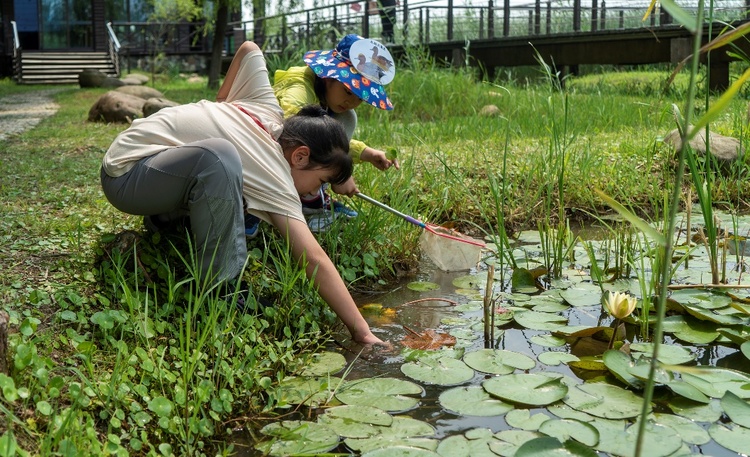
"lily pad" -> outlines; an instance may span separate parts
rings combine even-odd
[[[519,308],[514,311],[514,320],[523,327],[534,330],[544,330],[548,331],[555,330],[566,325],[568,319],[560,315],[526,310]]]
[[[485,286],[487,279],[485,275],[466,275],[460,277],[454,278],[452,281],[453,286],[460,289],[479,289]]]
[[[476,370],[484,373],[499,374],[511,374],[515,369],[528,370],[535,366],[534,360],[523,354],[511,351],[494,349],[481,349],[466,354],[463,359],[468,366]]]
[[[700,367],[679,367],[679,371],[683,380],[692,385],[709,397],[714,398],[720,398],[724,396],[725,392],[730,391],[734,393],[741,398],[746,399],[750,398],[750,389],[745,388],[750,382],[750,376],[742,372],[721,368],[706,366]],[[678,367],[670,367],[676,371]]]
[[[712,400],[708,403],[700,403],[681,397],[677,397],[670,400],[667,405],[675,414],[697,422],[705,422],[712,423],[718,421],[723,413],[721,406],[718,400]]]
[[[436,433],[434,428],[426,422],[403,416],[394,416],[392,425],[388,427],[380,426],[376,426],[380,433],[372,437],[359,439],[353,438],[348,438],[344,441],[347,446],[353,450],[364,453],[378,449],[396,446],[401,446],[416,447],[434,451],[437,447],[438,441],[432,438]]]
[[[558,347],[562,346],[566,343],[564,338],[559,337],[549,334],[545,334],[541,335],[535,335],[530,338],[532,342],[541,346],[548,347]]]
[[[447,410],[463,416],[500,416],[512,410],[514,406],[492,397],[481,386],[470,386],[466,387],[458,387],[447,390],[441,393],[439,397],[439,402],[442,407]]]
[[[346,365],[346,360],[343,354],[331,352],[324,352],[313,354],[310,361],[300,374],[303,376],[324,376],[337,373],[343,369]]]
[[[709,428],[709,434],[717,443],[726,448],[739,454],[747,453],[748,449],[750,449],[750,429],[735,425],[728,426],[720,424],[712,424]]]
[[[364,438],[376,435],[380,433],[378,429],[373,425],[386,426],[390,426],[393,421],[393,417],[389,414],[381,409],[368,406],[362,406],[344,405],[327,409],[326,412],[318,417],[318,422],[329,427],[342,437],[349,438]]]
[[[750,404],[732,392],[728,390],[721,399],[720,403],[722,407],[731,420],[735,423],[746,428],[750,428]]]
[[[566,441],[561,443],[556,437],[540,437],[526,442],[517,449],[514,455],[516,457],[539,457],[543,456],[548,457],[596,457],[598,454],[593,450],[573,441]]]
[[[639,389],[642,389],[644,385],[643,381],[633,376],[629,371],[635,364],[634,360],[629,355],[617,350],[608,350],[602,355],[602,360],[609,371],[618,379],[629,386]]]
[[[377,407],[389,412],[404,411],[414,408],[419,402],[418,398],[409,397],[408,395],[421,395],[423,391],[422,387],[409,381],[393,378],[371,378],[362,380],[350,381],[340,388],[335,395],[338,400],[345,404]]]
[[[531,431],[538,431],[541,425],[550,419],[550,417],[543,413],[539,413],[532,415],[528,409],[517,409],[507,413],[505,417],[506,423],[513,428]]]
[[[562,442],[572,439],[580,443],[592,448],[596,446],[599,440],[599,432],[595,427],[585,422],[573,419],[558,419],[546,421],[540,425],[539,432],[556,438]]]
[[[562,378],[540,374],[512,374],[492,378],[483,382],[482,386],[492,395],[513,403],[528,405],[544,406],[555,402],[563,398],[568,391],[568,387],[562,383]]]
[[[601,303],[602,293],[600,287],[591,283],[580,283],[575,286],[567,289],[561,292],[561,297],[569,304],[575,307],[579,307],[599,305]]]
[[[377,449],[365,453],[361,457],[441,457],[440,454],[428,449],[409,446],[393,446],[389,447]]]
[[[673,333],[675,337],[683,341],[694,344],[707,344],[712,342],[718,338],[719,334],[714,323],[700,320],[690,316],[677,315],[664,318],[664,332]]]
[[[564,403],[573,408],[594,416],[609,419],[623,419],[637,417],[640,413],[643,399],[629,391],[613,385],[602,383],[586,383],[570,389]]]
[[[576,356],[567,352],[557,351],[549,351],[541,353],[536,358],[542,363],[549,366],[554,366],[559,365],[562,363],[566,363],[580,361],[579,357]]]
[[[492,430],[486,429],[473,429],[468,431],[463,435],[453,435],[446,438],[441,441],[437,448],[438,454],[445,457],[498,457],[490,448],[491,444],[500,445],[501,441],[493,436]]]
[[[415,362],[404,363],[401,367],[402,373],[411,378],[425,383],[446,386],[450,386],[460,384],[472,379],[475,373],[473,369],[468,366],[463,361],[448,357],[442,357],[437,359],[422,359]]]
[[[684,442],[693,445],[702,445],[708,443],[710,439],[709,433],[702,427],[692,420],[677,415],[658,413],[653,414],[655,424],[668,427],[674,430],[681,438]]]
[[[440,285],[432,282],[422,281],[414,281],[416,282],[411,282],[407,284],[407,288],[415,291],[420,292],[436,290],[440,289]]]
[[[256,449],[268,455],[277,456],[283,456],[299,454],[318,454],[327,452],[339,445],[340,436],[326,426],[317,423],[304,421],[283,421],[270,424],[262,428],[260,432],[275,439],[257,444]]]
[[[633,425],[625,429],[623,421],[616,421],[597,419],[590,423],[599,431],[599,442],[596,449],[615,455],[626,457],[634,456],[635,447],[638,433],[638,425]],[[643,449],[647,449],[648,457],[663,457],[670,456],[682,446],[682,438],[672,429],[661,425],[647,424],[645,430]]]
[[[333,395],[333,392],[341,385],[342,381],[339,377],[293,377],[286,380],[280,385],[280,404],[294,405],[303,404],[313,407],[318,407],[327,403]]]
[[[695,360],[695,355],[691,353],[689,349],[676,345],[659,344],[658,359],[661,363],[672,365],[678,365],[687,363]],[[631,355],[636,359],[642,356],[653,357],[653,343],[634,343],[630,345]]]

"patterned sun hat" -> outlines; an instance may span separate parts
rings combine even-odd
[[[332,78],[341,82],[353,93],[365,102],[380,109],[387,110],[392,110],[393,106],[385,91],[383,86],[391,82],[395,75],[395,65],[394,60],[387,48],[377,41],[359,36],[355,34],[351,34],[344,37],[338,44],[334,50],[311,50],[304,54],[304,61],[320,78]]]

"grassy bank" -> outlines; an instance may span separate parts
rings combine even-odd
[[[246,274],[259,296],[270,297],[279,305],[239,314],[215,298],[216,292],[192,281],[190,247],[179,233],[147,236],[139,219],[119,213],[106,202],[99,189],[99,165],[106,148],[125,126],[86,122],[88,109],[105,90],[65,88],[55,96],[61,110],[32,130],[0,143],[0,202],[3,217],[0,223],[0,304],[11,315],[11,376],[0,375],[1,447],[7,449],[14,443],[33,454],[96,455],[106,454],[200,455],[221,452],[237,417],[255,416],[281,406],[275,386],[304,362],[299,358],[325,342],[336,322],[286,254],[283,244],[268,228],[253,244]],[[448,71],[423,60],[401,70],[388,90],[397,108],[389,113],[360,108],[360,137],[373,146],[397,148],[402,168],[382,173],[365,164],[354,173],[361,191],[424,221],[455,224],[462,231],[478,236],[531,227],[558,218],[602,213],[605,206],[595,187],[645,215],[661,215],[674,168],[673,151],[659,142],[674,127],[672,104],[681,104],[679,88],[664,96],[657,90],[645,90],[622,74],[569,81],[568,91],[558,91],[542,72],[536,85],[481,83],[469,72]],[[370,290],[414,269],[418,258],[418,229],[357,199],[348,201],[361,215],[320,237],[353,289]],[[747,209],[748,184],[744,163],[732,168],[712,190],[714,200],[741,210]],[[176,80],[155,84],[167,98],[184,103],[214,96],[202,84]],[[712,127],[716,132],[744,139],[745,102],[738,99]],[[29,90],[3,81],[0,95]],[[485,105],[496,105],[497,115],[480,115]]]

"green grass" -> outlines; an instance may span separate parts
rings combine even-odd
[[[111,141],[127,126],[86,122],[88,109],[105,90],[66,86],[55,97],[61,110],[32,129],[0,143],[0,302],[11,318],[11,376],[0,375],[1,440],[12,440],[35,455],[74,449],[81,454],[174,452],[180,456],[221,453],[230,421],[264,413],[283,403],[275,390],[279,381],[296,370],[301,357],[326,341],[336,321],[288,256],[283,242],[265,225],[264,235],[253,241],[245,277],[257,295],[272,298],[282,306],[258,308],[243,316],[232,311],[210,290],[192,280],[190,247],[179,233],[147,236],[139,219],[113,210],[99,188],[99,163]],[[641,214],[657,218],[665,213],[664,198],[674,178],[674,153],[659,140],[675,126],[671,104],[681,104],[681,87],[664,94],[659,87],[666,74],[621,73],[575,78],[559,93],[540,74],[537,84],[481,82],[471,70],[448,71],[415,50],[387,90],[396,107],[392,113],[361,107],[359,137],[376,148],[396,147],[402,168],[383,173],[366,164],[357,166],[355,177],[361,191],[423,221],[450,224],[478,237],[558,222],[610,211],[594,189],[598,189]],[[361,200],[347,200],[361,215],[319,238],[354,290],[368,291],[416,269],[420,229]],[[747,211],[748,180],[745,162],[739,162],[712,189],[711,199]],[[203,83],[170,77],[153,85],[172,100],[185,103],[215,96]],[[736,100],[711,129],[745,139],[745,100]],[[40,89],[0,80],[0,96]],[[497,105],[499,115],[486,117],[477,114],[487,105]]]

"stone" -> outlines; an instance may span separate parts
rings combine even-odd
[[[163,98],[156,98],[149,98],[144,104],[142,109],[144,117],[147,117],[155,113],[164,108],[169,107],[178,106],[179,103]]]
[[[492,104],[488,105],[483,106],[479,112],[479,115],[484,117],[488,117],[499,116],[500,114],[500,110],[496,105]]]
[[[128,79],[126,80],[138,81],[138,85],[142,85],[148,83],[150,79],[147,75],[142,74],[138,73],[131,73],[122,78],[123,80]]]
[[[145,102],[141,97],[114,90],[106,93],[101,96],[90,109],[88,117],[88,121],[94,121],[118,123],[130,123],[135,119],[143,117],[143,106]]]
[[[164,95],[159,91],[153,88],[146,86],[138,86],[128,85],[126,86],[118,87],[116,91],[124,93],[138,97],[144,100],[151,98],[164,98]]]
[[[725,162],[731,162],[736,160],[743,151],[740,141],[736,138],[720,135],[710,130],[709,137],[709,145],[711,154],[720,161]],[[691,149],[701,156],[706,155],[706,144],[705,131],[703,128],[689,143]],[[679,151],[682,147],[682,143],[678,129],[673,129],[662,141],[674,147],[675,151]]]
[[[80,88],[103,87],[116,87],[123,86],[125,83],[118,79],[109,77],[109,76],[102,72],[97,70],[88,69],[80,72],[78,76],[79,84]]]

